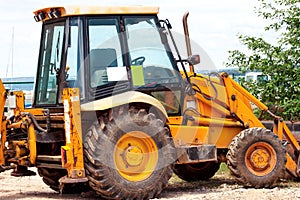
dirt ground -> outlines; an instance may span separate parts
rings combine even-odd
[[[280,182],[270,189],[262,189],[244,188],[236,183],[235,181],[226,175],[215,175],[210,181],[205,181],[189,183],[181,180],[174,176],[171,178],[167,187],[157,199],[167,200],[165,199],[180,200],[201,200],[199,199],[209,200],[232,199],[237,200],[241,199],[262,200],[270,199],[275,200],[288,199],[292,200],[296,199],[300,199],[300,183],[288,181],[284,182]],[[83,194],[61,195],[48,188],[48,186],[43,183],[41,177],[37,176],[25,177],[14,177],[10,176],[10,171],[0,173],[0,199],[8,200],[13,199],[31,200],[60,199],[72,200],[75,199],[96,199],[95,194],[91,194],[87,193]]]

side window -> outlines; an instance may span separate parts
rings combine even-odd
[[[118,19],[102,19],[96,18],[88,20],[89,32],[89,62],[90,70],[89,69],[90,76],[90,86],[93,88],[106,84],[114,80],[110,75],[110,71],[114,71],[111,69],[119,68],[119,71],[125,70],[125,76],[126,74],[126,69],[123,64],[121,48],[119,37],[118,23]],[[111,75],[116,74],[115,72]]]
[[[81,96],[83,99],[84,91],[84,82],[83,84],[84,78],[84,60],[83,55],[82,26],[82,22],[79,18],[75,18],[70,21],[70,37],[68,43],[68,50],[66,68],[66,82],[65,87],[73,88],[75,87],[80,89]]]
[[[45,25],[43,32],[43,45],[40,55],[41,57],[39,65],[39,72],[37,80],[37,90],[36,103],[37,105],[42,104],[40,105],[49,104],[55,104],[57,101],[57,73],[60,69],[62,52],[64,37],[64,23],[60,21],[60,23]]]

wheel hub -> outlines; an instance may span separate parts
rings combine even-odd
[[[269,166],[270,156],[268,152],[264,149],[256,149],[251,153],[250,158],[251,165],[257,169],[261,169],[262,170],[268,167]]]
[[[253,174],[257,176],[264,176],[270,173],[275,167],[277,162],[276,153],[273,147],[268,143],[267,142],[261,141],[262,142],[257,142],[251,145],[250,146],[246,152],[245,157],[245,163],[248,170]]]
[[[124,155],[124,161],[130,166],[138,166],[142,163],[143,157],[143,153],[141,149],[139,147],[135,146],[130,146],[125,150]]]
[[[113,157],[116,168],[120,175],[127,180],[135,182],[144,180],[148,178],[154,171],[158,161],[158,151],[157,146],[154,140],[147,134],[141,131],[133,131],[126,133],[117,141],[116,146],[114,152],[114,157]]]

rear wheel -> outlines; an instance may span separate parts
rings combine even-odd
[[[85,160],[85,166],[90,185],[95,191],[104,197],[115,199],[149,199],[159,194],[166,185],[172,174],[173,150],[173,146],[167,137],[168,132],[161,120],[155,118],[154,114],[147,114],[143,109],[138,111],[132,110],[128,113],[116,116],[112,119],[103,115],[100,117],[100,121],[93,124],[86,135],[84,144]]]
[[[38,168],[38,172],[39,174],[42,178],[43,182],[55,191],[60,192],[59,183],[59,179],[64,176],[67,175],[67,171],[65,169],[61,169],[43,168]],[[63,193],[69,194],[74,193],[79,193],[88,191],[90,188],[88,184],[86,183],[79,183],[75,184],[65,184],[63,189],[62,192]]]
[[[227,165],[230,170],[232,175],[236,177],[237,180],[246,186],[258,188],[265,187],[270,187],[284,174],[285,170],[286,157],[285,156],[285,149],[282,144],[277,135],[267,129],[259,128],[251,128],[243,131],[236,136],[233,140],[229,147],[227,155]]]
[[[38,172],[39,174],[42,178],[43,182],[47,185],[52,189],[56,191],[59,191],[59,179],[67,174],[66,170],[58,170],[47,168],[38,168]]]
[[[220,164],[221,163],[215,162],[200,162],[202,163],[188,164],[176,164],[173,171],[178,177],[186,181],[194,181],[207,180],[214,176],[215,173],[219,170]]]

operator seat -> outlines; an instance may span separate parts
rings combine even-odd
[[[90,76],[91,86],[94,87],[100,86],[105,84],[108,83],[107,71],[107,67],[116,67],[118,66],[117,61],[116,50],[111,48],[107,48],[105,49],[92,49],[89,56],[90,62]]]

